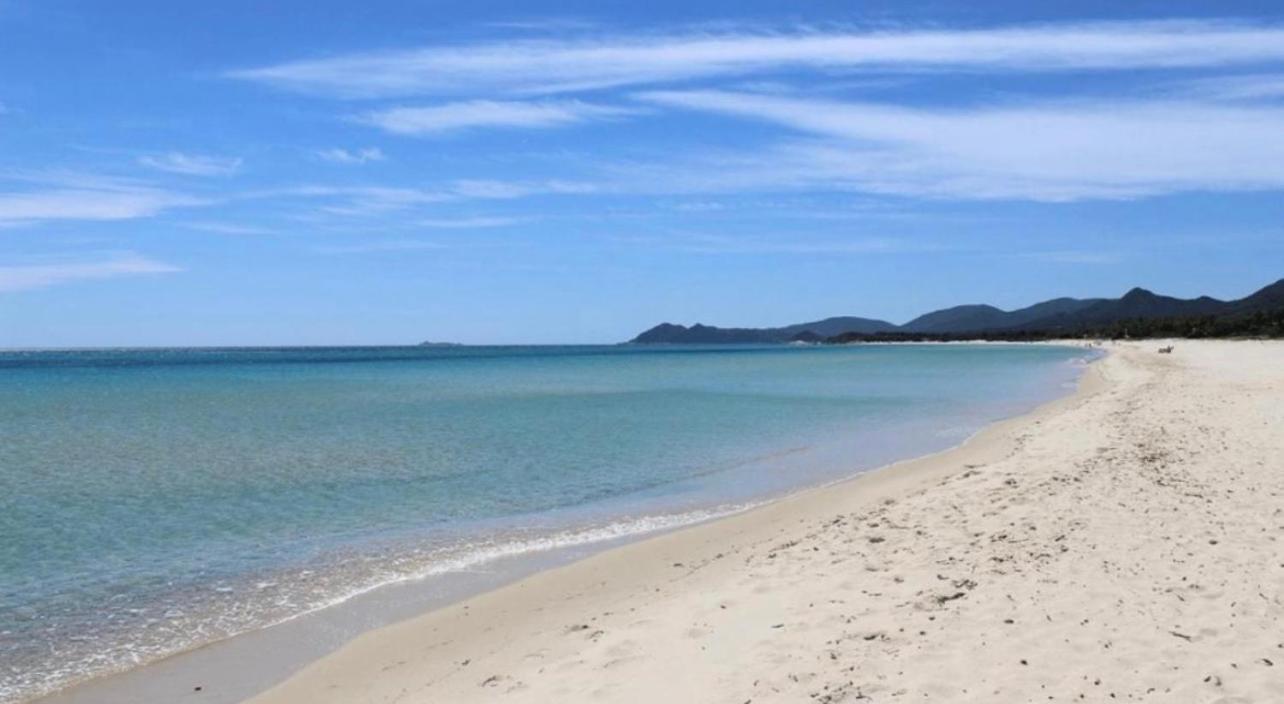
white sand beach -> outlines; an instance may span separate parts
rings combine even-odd
[[[621,547],[364,636],[252,700],[257,704],[308,704],[370,702],[795,702],[892,701],[1003,702],[1070,701],[1284,702],[1284,343],[1176,341],[1173,355],[1158,355],[1153,341],[1117,346],[1087,374],[1077,394],[983,432],[959,449],[894,466],[829,488],[809,491],[740,515]]]

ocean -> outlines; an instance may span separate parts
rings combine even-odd
[[[183,349],[0,352],[0,701],[18,701],[96,674],[117,671],[321,609],[382,586],[470,569],[501,557],[618,540],[728,514],[795,490],[835,481],[882,464],[955,446],[983,426],[1068,392],[1090,354],[1077,348],[1024,345],[872,345],[831,347],[638,347],[634,346]]]

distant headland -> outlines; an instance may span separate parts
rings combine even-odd
[[[723,328],[700,324],[689,326],[663,323],[643,332],[629,342],[636,344],[765,344],[799,342],[827,342],[992,339],[1024,340],[1063,337],[1173,337],[1284,336],[1284,278],[1243,298],[1226,302],[1206,296],[1190,299],[1169,298],[1138,287],[1117,298],[1056,298],[1010,312],[985,304],[962,305],[926,313],[902,325],[876,319],[845,316],[773,328]]]

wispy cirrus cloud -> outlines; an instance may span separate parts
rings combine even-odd
[[[1198,97],[1220,100],[1246,101],[1284,98],[1284,73],[1269,73],[1223,76],[1191,80],[1180,84],[1185,91]]]
[[[1167,101],[1054,102],[969,108],[918,108],[720,91],[668,91],[639,94],[640,99],[664,105],[765,121],[814,138],[781,141],[761,157],[747,155],[729,178],[746,185],[771,183],[838,187],[873,193],[971,199],[1020,199],[1062,201],[1096,198],[1130,198],[1187,191],[1267,190],[1284,188],[1284,143],[1274,138],[1284,126],[1284,108]]]
[[[45,288],[57,285],[89,280],[98,280],[152,274],[172,273],[182,271],[180,267],[132,253],[127,253],[91,261],[78,261],[17,265],[0,265],[0,292],[12,292]]]
[[[218,234],[233,235],[266,235],[279,234],[277,230],[253,225],[249,225],[232,222],[204,221],[182,222],[183,227],[190,229]]]
[[[45,170],[14,170],[0,171],[0,228],[33,225],[48,221],[78,220],[89,221],[116,221],[151,217],[172,208],[191,207],[208,204],[208,199],[157,187],[145,181],[74,171],[49,169]]]
[[[566,16],[564,17],[545,17],[530,19],[516,19],[487,22],[486,26],[502,29],[536,32],[597,30],[603,26],[600,22],[584,18]]]
[[[313,250],[318,254],[334,255],[416,251],[447,249],[447,246],[439,243],[417,240],[382,240],[346,245],[330,245],[318,247]]]
[[[1268,24],[1204,20],[1196,21],[1132,21],[1038,25],[956,30],[732,32],[635,35],[591,39],[510,41],[438,46],[302,60],[228,72],[226,76],[295,91],[341,98],[383,98],[422,95],[541,94],[800,70],[834,72],[923,70],[944,71],[1052,71],[1216,67],[1284,61],[1284,27]]]
[[[597,119],[620,117],[637,111],[574,101],[557,101],[535,102],[475,100],[433,106],[399,107],[370,112],[355,118],[359,122],[399,135],[419,136],[439,134],[477,128],[509,128],[542,129],[561,127]]]
[[[157,189],[143,188],[102,190],[75,188],[63,188],[37,191],[0,192],[0,227],[25,225],[54,220],[78,220],[101,221],[126,220],[153,216],[169,208],[199,204],[197,199]]]
[[[474,216],[458,218],[429,218],[416,221],[419,226],[436,229],[483,229],[505,227],[528,222],[530,218],[494,216]]]
[[[325,161],[342,164],[362,164],[383,161],[387,158],[381,149],[373,147],[354,149],[335,148],[315,151],[316,156]]]
[[[236,157],[224,157],[190,154],[172,151],[163,154],[145,155],[138,158],[138,163],[144,166],[169,173],[197,176],[226,176],[236,173],[242,165],[243,159]]]
[[[698,232],[684,232],[658,236],[652,235],[637,237],[615,237],[615,241],[625,244],[641,245],[651,248],[661,248],[691,254],[716,255],[855,255],[917,253],[946,250],[942,245],[932,242],[890,237],[854,237],[828,238],[788,236],[751,236]]]
[[[323,211],[341,215],[355,215],[387,212],[454,200],[454,195],[446,188],[422,188],[410,186],[382,186],[376,185],[360,186],[304,185],[252,194],[256,198],[272,200],[287,199],[297,199],[311,201],[321,201]]]
[[[260,192],[250,196],[261,199],[290,199],[320,201],[319,210],[332,215],[359,216],[377,215],[451,202],[470,200],[507,200],[542,195],[584,195],[598,192],[601,186],[595,183],[554,179],[531,181],[508,181],[484,179],[459,179],[428,187],[398,186],[358,186],[306,185]]]

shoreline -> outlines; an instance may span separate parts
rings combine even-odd
[[[356,639],[515,585],[545,573],[574,567],[583,561],[635,545],[753,515],[776,504],[897,470],[902,464],[915,463],[962,450],[998,426],[1015,422],[1082,393],[1095,365],[1090,363],[1076,375],[1076,389],[1013,416],[989,421],[958,443],[932,452],[884,464],[855,469],[848,476],[811,484],[687,523],[618,537],[497,558],[454,575],[437,575],[434,579],[446,578],[443,585],[424,590],[417,580],[382,585],[344,600],[342,604],[305,613],[282,622],[188,650],[125,671],[92,678],[25,702],[59,704],[133,702],[140,696],[149,697],[201,694],[199,701],[218,702],[245,701],[293,677],[312,663],[335,654]],[[188,688],[212,664],[215,676],[236,672],[238,677],[253,677],[258,685],[236,687],[242,695],[220,696],[217,688],[199,685]],[[292,653],[272,667],[264,668],[257,662],[247,662],[248,671],[234,664],[249,652],[280,652],[284,647]],[[1066,341],[1061,346],[1082,347],[1081,341]],[[307,642],[319,635],[328,640],[323,644]],[[375,617],[374,609],[385,612]]]
[[[1284,697],[1284,645],[1277,633],[1284,611],[1278,537],[1284,526],[1283,438],[1270,431],[1284,421],[1284,344],[1180,341],[1174,355],[1156,356],[1153,341],[1121,346],[1089,368],[1076,392],[1025,415],[992,425],[956,449],[899,463],[823,489],[799,492],[749,512],[625,545],[394,625],[368,632],[251,700],[255,704],[391,701],[798,701],[912,700],[975,701],[1081,700],[1277,701]]]
[[[360,634],[333,652],[314,661],[272,687],[244,701],[253,704],[309,704],[317,692],[297,695],[288,691],[295,683],[319,677],[334,659],[366,663],[365,642],[387,640],[387,646],[374,645],[375,650],[400,650],[407,632],[441,629],[438,621],[456,621],[448,627],[459,628],[458,620],[471,618],[469,611],[495,610],[508,613],[503,602],[511,600],[525,606],[530,600],[547,601],[563,594],[577,594],[608,583],[602,574],[635,568],[635,556],[651,561],[653,566],[640,568],[647,575],[632,575],[628,581],[651,582],[653,571],[667,580],[671,566],[681,565],[670,557],[655,558],[674,549],[679,556],[690,545],[716,545],[743,532],[762,531],[768,522],[792,521],[796,514],[828,509],[829,505],[853,500],[872,505],[940,479],[952,463],[981,464],[1005,452],[1010,432],[1039,423],[1039,419],[1105,390],[1108,383],[1099,373],[1099,365],[1109,356],[1107,352],[1087,365],[1070,393],[1041,404],[1026,413],[992,422],[955,445],[935,452],[881,465],[848,477],[805,488],[769,500],[761,504],[695,524],[640,536],[616,546],[609,546],[567,564],[538,570],[490,590]],[[321,701],[369,701],[359,694],[354,699],[336,698]],[[618,582],[613,588],[626,590],[637,586]],[[1067,346],[1082,346],[1072,340]],[[497,628],[490,622],[484,628]]]

